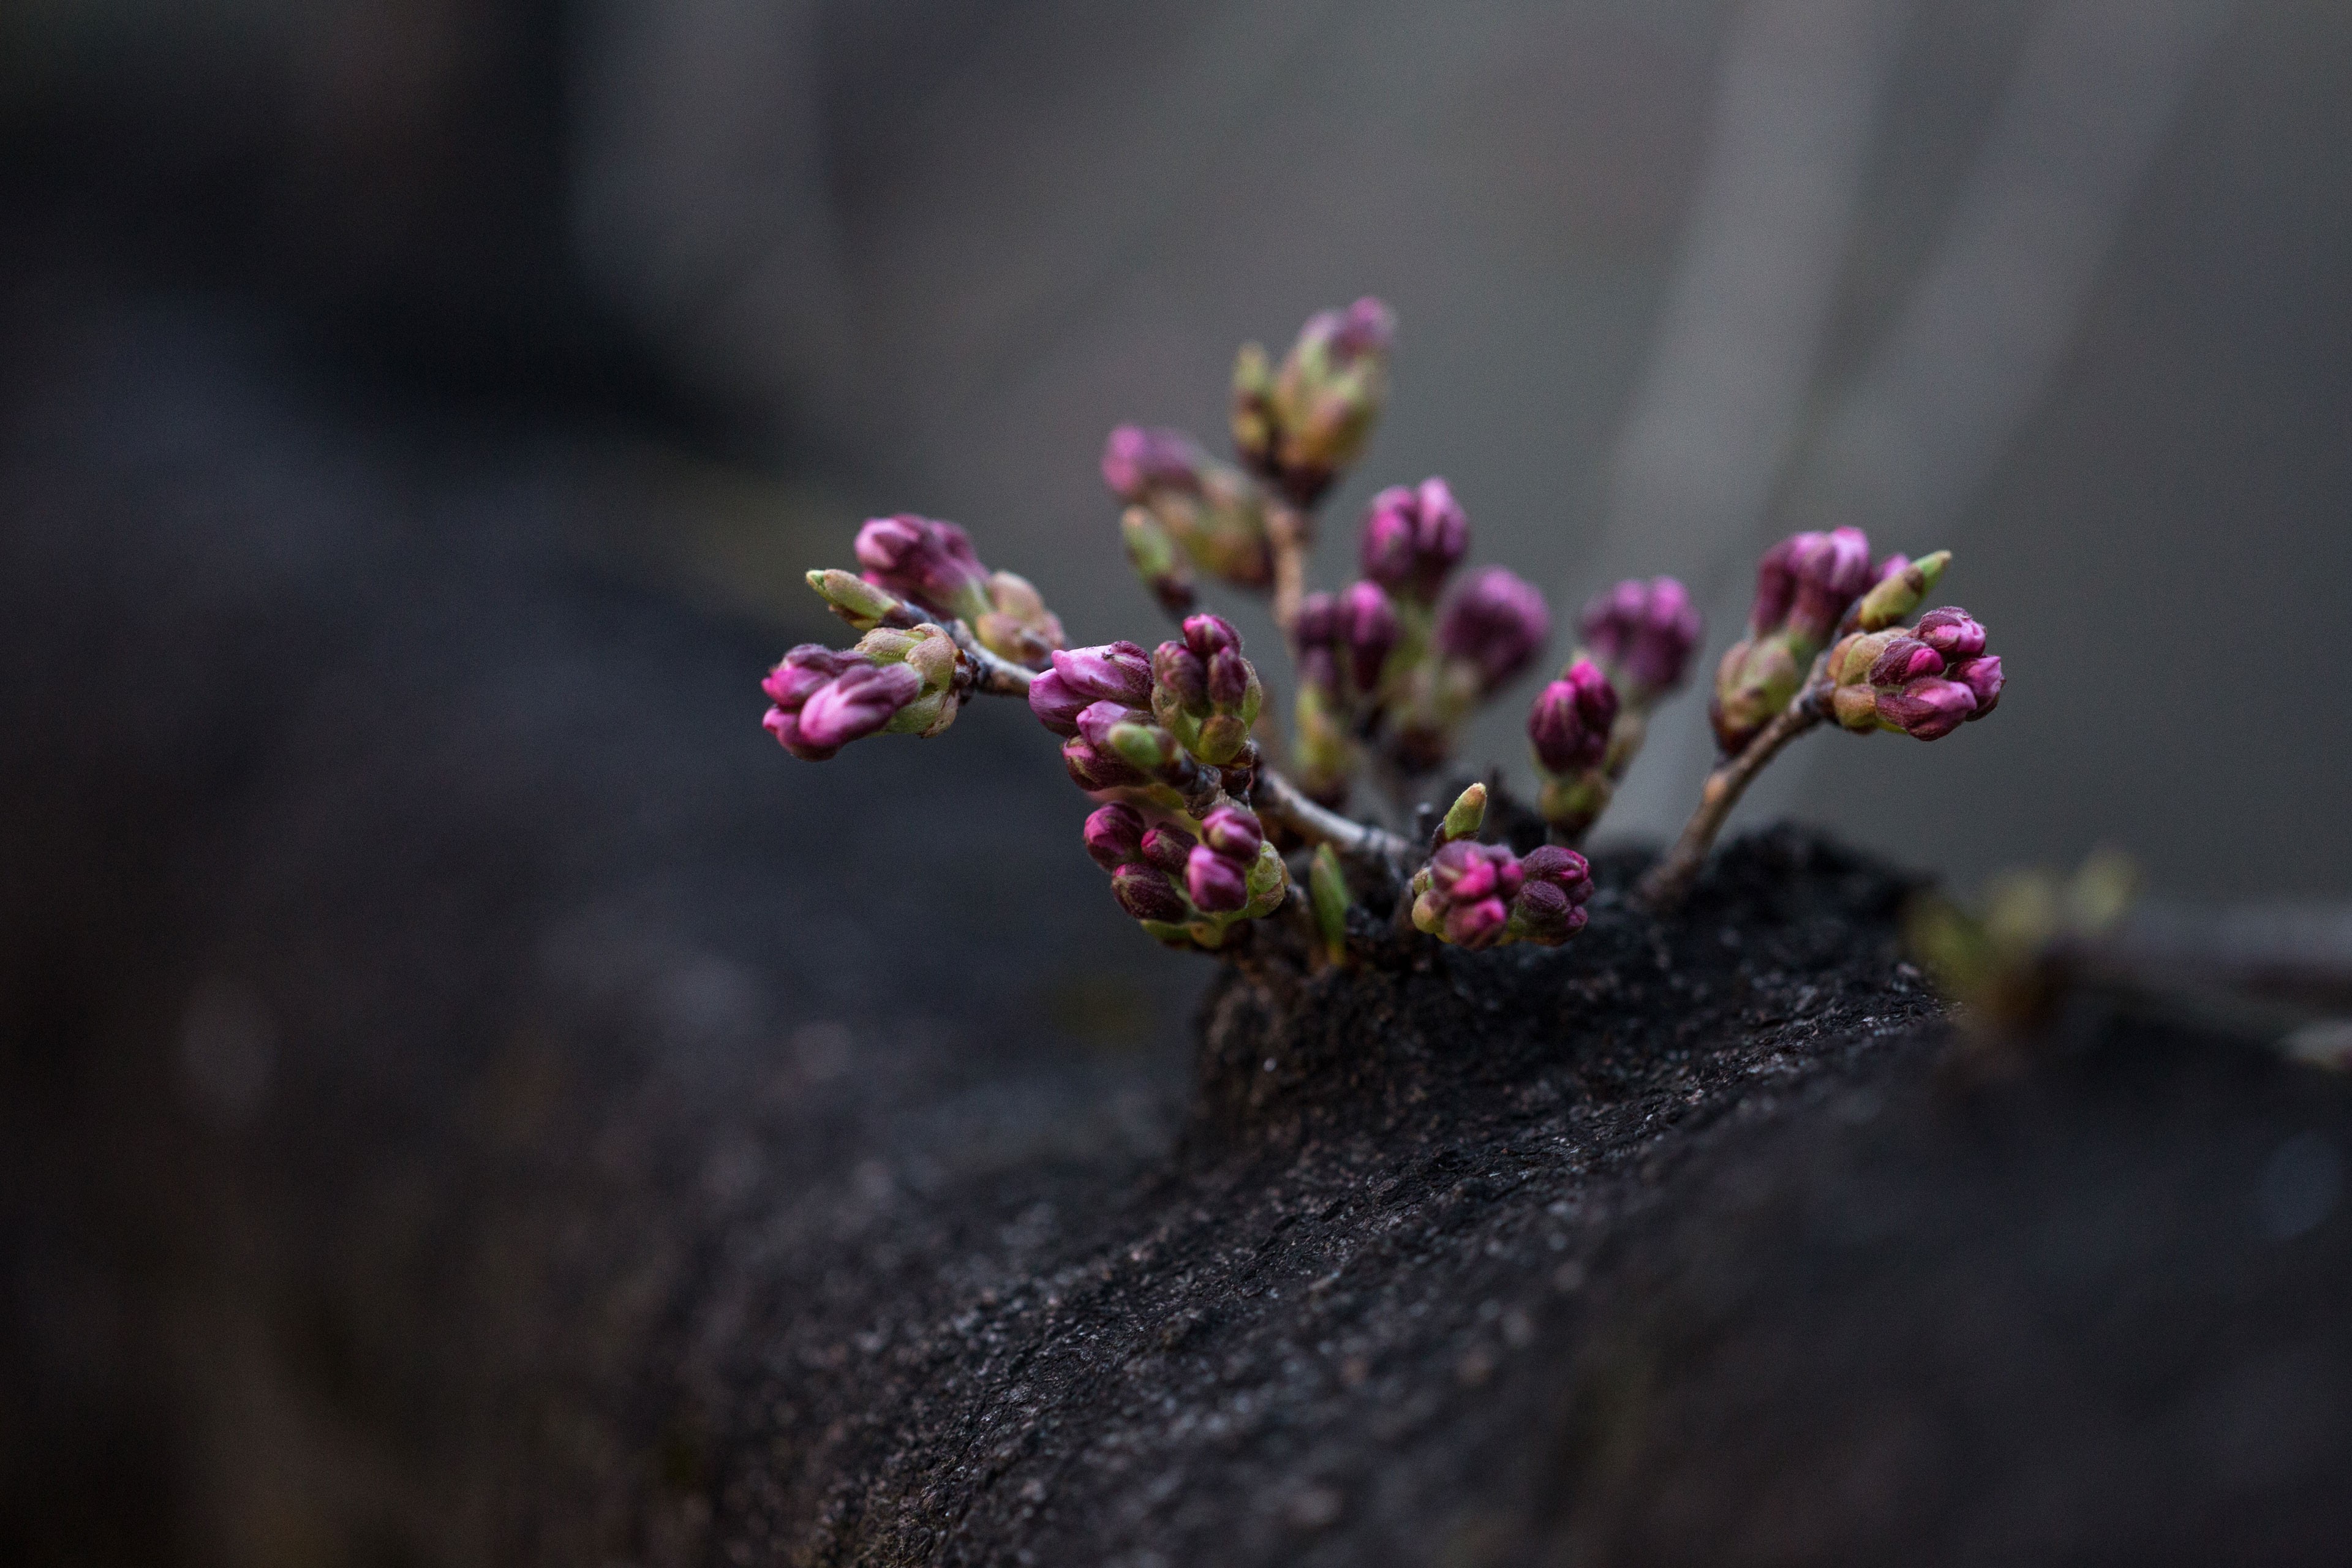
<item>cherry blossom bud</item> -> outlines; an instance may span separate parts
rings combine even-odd
[[[1386,593],[1375,583],[1359,580],[1343,592],[1338,603],[1339,637],[1345,645],[1349,679],[1357,691],[1368,695],[1377,690],[1382,668],[1398,641],[1401,630],[1397,614]]]
[[[1999,702],[2004,681],[2000,658],[1997,656],[1982,656],[1964,659],[1948,668],[1947,677],[1969,688],[1977,705],[1968,721],[1974,721],[1990,713]]]
[[[1162,643],[1150,658],[1152,712],[1191,753],[1212,765],[1224,766],[1242,753],[1263,702],[1263,689],[1255,670],[1241,654],[1239,636],[1227,621],[1212,615],[1196,615],[1185,620],[1183,640]]]
[[[824,761],[851,741],[881,731],[933,735],[950,724],[959,708],[953,686],[959,657],[951,638],[939,626],[927,624],[911,629],[878,628],[867,633],[852,650],[837,652],[812,644],[794,648],[762,683],[772,703],[763,723],[787,751],[805,760]]]
[[[1122,425],[1113,429],[1107,439],[1100,467],[1107,486],[1122,500],[1140,504],[1158,489],[1197,489],[1199,468],[1210,459],[1190,436],[1180,430]]]
[[[1241,470],[1209,455],[1181,431],[1122,426],[1110,432],[1102,460],[1102,474],[1115,494],[1142,514],[1121,521],[1132,562],[1165,603],[1181,578],[1184,602],[1189,603],[1189,580],[1175,554],[1179,549],[1192,565],[1241,586],[1261,587],[1271,582],[1272,563],[1265,511],[1267,500],[1258,483]]]
[[[812,761],[827,759],[850,742],[881,731],[899,711],[920,694],[922,682],[916,671],[903,664],[878,666],[861,663],[812,691],[796,714],[777,708],[781,720],[771,728],[786,749]]]
[[[1202,844],[1192,848],[1185,868],[1186,888],[1192,904],[1210,913],[1225,913],[1242,910],[1250,900],[1246,863],[1238,863]]]
[[[1360,456],[1386,396],[1386,358],[1393,338],[1393,318],[1381,302],[1366,297],[1344,311],[1322,311],[1309,320],[1278,369],[1256,344],[1246,345],[1236,362],[1233,391],[1233,432],[1237,447],[1252,468],[1276,480],[1295,505],[1312,506],[1337,475]]]
[[[900,597],[916,600],[933,611],[974,622],[992,608],[987,590],[988,571],[979,560],[964,529],[908,513],[867,521],[857,536],[856,552],[871,583]]]
[[[1515,939],[1548,946],[1558,945],[1572,938],[1588,922],[1584,903],[1593,891],[1588,865],[1582,856],[1561,847],[1546,845],[1536,849],[1520,861],[1525,881],[1512,906],[1511,932]]]
[[[1948,662],[1972,658],[1984,652],[1987,637],[1984,627],[1965,611],[1949,605],[1927,611],[1912,629],[1913,635],[1931,647]]]
[[[1445,942],[1474,950],[1493,945],[1503,940],[1510,920],[1511,905],[1521,890],[1525,875],[1508,848],[1459,838],[1443,845],[1413,879],[1412,919],[1417,928]]]
[[[1087,816],[1083,833],[1088,855],[1108,871],[1139,859],[1145,826],[1140,814],[1126,805],[1115,804],[1100,807]]]
[[[1172,923],[1185,921],[1192,911],[1168,875],[1148,865],[1131,864],[1119,867],[1112,873],[1112,889],[1121,906],[1137,920]]]
[[[1898,730],[1922,741],[1938,739],[1975,714],[1975,696],[1968,687],[1948,679],[1928,678],[1914,679],[1896,691],[1879,694],[1876,699],[1876,713],[1884,727]]]
[[[1703,637],[1703,617],[1677,579],[1662,576],[1648,580],[1630,579],[1594,597],[1583,611],[1580,627],[1582,642],[1603,662],[1613,682],[1628,688],[1622,695],[1644,707],[1682,685],[1692,657]]]
[[[1549,773],[1565,774],[1600,764],[1606,755],[1619,704],[1614,689],[1590,660],[1580,658],[1538,695],[1528,715],[1528,731],[1538,762]]]
[[[1436,644],[1449,658],[1474,665],[1479,673],[1480,695],[1500,686],[1527,667],[1540,649],[1550,633],[1549,610],[1538,590],[1506,569],[1491,565],[1473,574],[1447,605],[1437,625]]]
[[[1370,505],[1362,527],[1360,552],[1365,576],[1400,596],[1423,604],[1433,603],[1443,584],[1467,551],[1467,518],[1444,479],[1433,476],[1414,488],[1393,487],[1378,493]]]
[[[1263,826],[1256,815],[1244,807],[1226,805],[1213,810],[1202,821],[1202,841],[1219,854],[1245,864],[1254,863],[1265,840]]]
[[[1143,836],[1139,844],[1139,855],[1147,862],[1171,875],[1181,874],[1197,842],[1191,834],[1168,824],[1150,827]]]

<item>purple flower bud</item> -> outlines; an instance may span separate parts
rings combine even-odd
[[[1071,688],[1055,670],[1049,669],[1033,678],[1028,689],[1027,700],[1034,714],[1049,731],[1066,737],[1077,734],[1076,715],[1097,699]]]
[[[1509,908],[1502,899],[1490,897],[1451,905],[1444,917],[1444,930],[1447,941],[1474,952],[1494,944],[1504,933],[1509,921]]]
[[[856,552],[868,581],[904,598],[913,599],[938,612],[973,620],[992,608],[986,587],[989,575],[961,527],[908,514],[867,521],[856,537]]]
[[[1874,687],[1897,686],[1913,679],[1944,674],[1944,659],[1925,642],[1907,635],[1895,637],[1868,668],[1864,679]]]
[[[1098,808],[1087,816],[1083,833],[1088,855],[1108,871],[1138,859],[1145,827],[1141,816],[1129,805],[1114,804]]]
[[[787,712],[796,713],[813,692],[844,671],[865,661],[856,654],[837,651],[812,642],[793,647],[762,681],[762,689],[773,703]]]
[[[1801,532],[1777,543],[1761,561],[1750,624],[1751,637],[1760,637],[1786,629],[1813,646],[1828,641],[1852,604],[1875,581],[1865,534],[1848,526],[1825,532]]]
[[[1212,811],[1202,821],[1202,841],[1219,854],[1247,866],[1257,858],[1264,838],[1263,826],[1253,812],[1240,806],[1225,805]]]
[[[1605,757],[1619,703],[1614,689],[1590,660],[1580,658],[1558,679],[1546,686],[1531,706],[1527,729],[1538,760],[1548,772],[1561,775],[1598,765]]]
[[[1432,477],[1416,488],[1392,487],[1375,495],[1366,513],[1359,550],[1366,576],[1395,593],[1424,603],[1434,599],[1442,584],[1467,551],[1467,518],[1443,478]]]
[[[1478,669],[1482,693],[1503,684],[1525,668],[1538,653],[1549,634],[1549,615],[1540,592],[1504,568],[1489,566],[1473,574],[1450,601],[1439,620],[1435,640],[1446,656],[1474,664]]]
[[[1246,698],[1251,674],[1250,666],[1236,649],[1230,647],[1219,649],[1207,662],[1206,694],[1211,704],[1221,709],[1238,708]]]
[[[1152,656],[1151,671],[1156,687],[1170,696],[1177,705],[1188,710],[1204,710],[1209,703],[1206,665],[1181,642],[1171,640],[1160,644]]]
[[[2005,682],[2000,656],[1981,656],[1963,660],[1947,670],[1949,679],[1968,687],[1975,699],[1976,710],[1967,717],[1969,722],[1991,713],[1999,701]]]
[[[1149,863],[1171,875],[1181,873],[1197,842],[1191,834],[1169,825],[1161,825],[1150,828],[1139,841],[1139,855]]]
[[[1643,701],[1650,701],[1681,686],[1703,634],[1703,619],[1685,587],[1675,577],[1660,576],[1648,581],[1628,580],[1598,595],[1584,609],[1580,630],[1583,641],[1631,683]]]
[[[1344,366],[1365,355],[1385,354],[1392,344],[1395,331],[1394,315],[1382,300],[1367,295],[1353,302],[1329,329],[1330,353],[1335,363]]]
[[[1119,867],[1112,875],[1113,892],[1124,909],[1135,919],[1164,922],[1181,922],[1191,914],[1178,890],[1166,874],[1149,866],[1131,864]]]
[[[1139,787],[1152,782],[1108,746],[1099,747],[1082,735],[1075,735],[1065,741],[1062,750],[1066,771],[1072,781],[1079,789],[1091,793],[1118,788]]]
[[[1351,584],[1340,596],[1338,613],[1340,635],[1348,648],[1349,677],[1359,691],[1370,693],[1377,688],[1382,668],[1400,637],[1400,625],[1394,607],[1385,592],[1375,582],[1360,581]]]
[[[1976,699],[1969,688],[1953,680],[1931,677],[1914,679],[1894,692],[1880,691],[1876,699],[1876,713],[1884,723],[1926,742],[1942,737],[1975,713]]]
[[[1563,847],[1544,844],[1520,859],[1520,867],[1528,887],[1548,883],[1564,892],[1571,901],[1580,903],[1589,898],[1592,890],[1589,864],[1583,855]]]
[[[1224,913],[1241,910],[1249,900],[1245,868],[1202,844],[1192,848],[1185,868],[1186,886],[1192,903],[1205,912]]]
[[[1198,489],[1200,468],[1208,460],[1197,444],[1184,432],[1168,428],[1146,428],[1129,424],[1116,427],[1108,437],[1101,462],[1101,472],[1110,489],[1124,502],[1142,503],[1155,489],[1171,489],[1190,491]]]
[[[1430,862],[1433,887],[1442,894],[1455,900],[1475,900],[1492,896],[1507,901],[1517,895],[1525,877],[1519,863],[1506,846],[1480,844],[1469,839],[1455,839],[1440,847]]]
[[[1183,643],[1191,652],[1205,661],[1221,650],[1229,648],[1238,650],[1241,640],[1237,632],[1229,622],[1215,615],[1203,613],[1187,617],[1182,624]]]
[[[809,692],[796,715],[796,742],[804,753],[821,752],[829,756],[848,742],[881,730],[905,706],[921,695],[923,680],[918,671],[905,664],[876,665],[861,662]]]
[[[1920,616],[1912,633],[1948,662],[1972,658],[1983,652],[1987,640],[1986,629],[1963,609],[1947,606],[1929,610]]]
[[[1066,736],[1076,733],[1076,715],[1093,702],[1108,700],[1140,709],[1149,703],[1152,677],[1149,656],[1136,644],[1123,641],[1092,647],[1050,652],[1051,668],[1036,676],[1030,684],[1028,700],[1034,714],[1050,730]]]
[[[1293,637],[1299,647],[1328,647],[1339,637],[1340,616],[1338,599],[1331,594],[1318,591],[1303,595],[1293,626]]]

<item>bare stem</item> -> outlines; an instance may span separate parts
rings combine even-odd
[[[1402,879],[1410,870],[1413,848],[1405,839],[1378,827],[1358,822],[1311,801],[1277,771],[1260,766],[1252,793],[1255,808],[1311,844],[1329,844],[1342,854],[1384,863]]]
[[[1645,874],[1635,891],[1635,901],[1654,913],[1667,914],[1678,910],[1688,895],[1727,816],[1756,775],[1790,742],[1822,722],[1817,687],[1811,683],[1735,757],[1715,769],[1706,783],[1700,803],[1672,848]]]
[[[980,644],[963,620],[950,620],[948,627],[957,645],[975,671],[971,690],[982,694],[1026,699],[1034,674],[998,657]]]
[[[1291,637],[1304,593],[1309,531],[1307,515],[1288,502],[1277,500],[1268,501],[1266,521],[1274,574],[1272,614],[1286,640]]]

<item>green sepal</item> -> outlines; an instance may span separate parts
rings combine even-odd
[[[860,632],[869,631],[906,606],[901,600],[852,573],[839,569],[809,570],[804,578],[836,615]]]
[[[1484,783],[1475,783],[1462,792],[1448,810],[1441,826],[1440,843],[1466,839],[1475,839],[1482,826],[1487,803],[1487,792]]]

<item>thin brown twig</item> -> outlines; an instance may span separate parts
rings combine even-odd
[[[1686,899],[1730,811],[1757,774],[1790,742],[1823,722],[1821,700],[1826,688],[1810,679],[1804,689],[1736,755],[1711,773],[1703,790],[1701,801],[1673,847],[1643,878],[1635,891],[1635,902],[1654,914],[1673,913]]]

